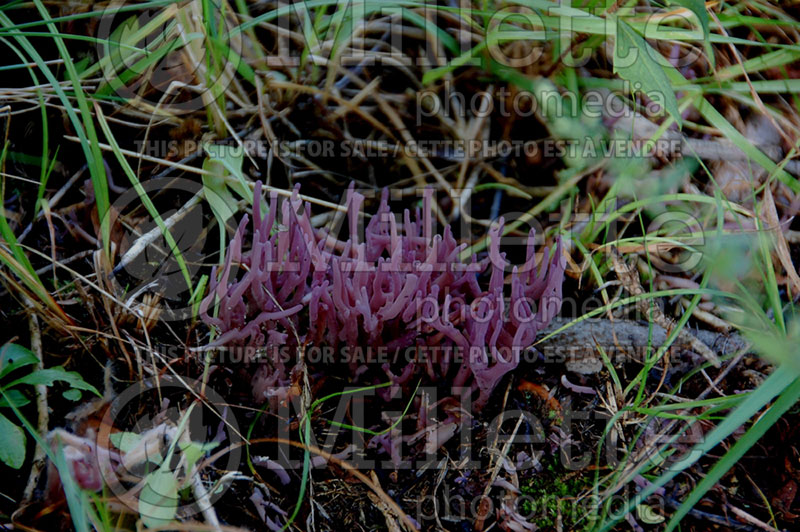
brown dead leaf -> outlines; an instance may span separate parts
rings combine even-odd
[[[765,187],[762,203],[759,210],[759,214],[761,218],[767,226],[768,230],[774,232],[776,239],[776,252],[781,263],[787,274],[787,290],[796,294],[800,294],[800,277],[792,262],[791,257],[786,239],[781,227],[776,207],[772,193],[769,187]],[[789,282],[794,289],[790,289]]]

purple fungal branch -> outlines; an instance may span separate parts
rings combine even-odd
[[[536,267],[533,230],[528,237],[526,262],[512,269],[507,283],[508,264],[500,250],[503,221],[490,228],[489,256],[466,263],[459,258],[467,245],[457,243],[449,226],[440,234],[433,234],[432,190],[425,190],[423,204],[413,217],[407,209],[399,220],[388,206],[388,191],[384,191],[378,211],[364,227],[362,242],[359,225],[364,197],[349,187],[346,202],[349,237],[345,242],[311,226],[310,206],[299,199],[297,189],[290,199],[280,202],[274,192],[262,217],[261,183],[255,185],[256,204],[253,208],[252,241],[249,251],[243,251],[248,217],[244,217],[231,242],[221,269],[213,272],[210,290],[200,307],[203,320],[221,333],[212,346],[276,347],[300,343],[333,347],[379,346],[391,351],[414,349],[433,354],[415,357],[400,369],[385,363],[380,368],[397,386],[406,385],[414,376],[426,375],[430,381],[446,381],[480,392],[474,406],[481,409],[502,377],[518,365],[521,351],[533,343],[538,331],[549,323],[560,309],[565,262],[562,256],[560,240],[553,255],[546,249],[538,272]],[[260,364],[252,381],[257,397],[282,399],[288,391],[292,361],[271,357],[268,364]],[[354,379],[367,372],[370,359],[349,363]],[[208,314],[215,301],[220,305],[216,318]],[[480,285],[488,277],[487,289]]]

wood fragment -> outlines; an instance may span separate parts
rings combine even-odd
[[[767,225],[767,230],[774,233],[776,241],[775,251],[779,259],[787,274],[786,285],[787,289],[794,293],[794,295],[800,294],[800,277],[793,263],[787,241],[783,233],[772,193],[769,187],[765,187],[762,202],[759,209],[759,213],[762,219]]]
[[[611,246],[610,253],[615,272],[620,281],[632,296],[637,296],[645,294],[639,278],[638,272],[625,263],[619,251]],[[636,302],[637,307],[647,318],[667,331],[671,331],[675,326],[674,321],[668,318],[658,306],[648,304],[648,300],[642,299]],[[683,329],[679,332],[678,337],[689,343],[694,351],[702,356],[718,369],[721,365],[719,358],[709,347],[695,337],[687,329]]]
[[[389,532],[403,532],[395,516],[389,506],[376,494],[370,491],[366,493],[373,504],[383,515],[385,519],[387,528]],[[373,482],[377,485],[379,485],[379,480],[374,471],[370,471],[370,476]]]
[[[582,374],[595,374],[604,368],[602,357],[597,351],[597,346],[601,346],[613,362],[643,361],[649,346],[656,349],[665,343],[669,332],[655,323],[650,324],[628,320],[588,319],[577,321],[569,318],[557,317],[551,321],[550,325],[540,332],[540,340],[533,346],[542,353],[546,363],[566,363],[567,370]],[[747,349],[749,343],[736,333],[721,333],[703,330],[695,330],[694,335],[707,346],[712,346],[719,354],[726,355]],[[677,352],[694,349],[686,336],[678,336],[670,347]],[[561,328],[567,326],[564,330],[555,334]]]
[[[23,500],[30,502],[42,471],[46,463],[46,450],[40,445],[36,445],[35,451],[27,484],[23,493]],[[38,434],[44,439],[49,429],[49,411],[47,397],[47,386],[43,384],[38,384],[34,387],[36,394],[36,403],[38,412],[37,427]],[[29,323],[31,338],[31,350],[38,360],[35,366],[35,371],[40,371],[44,369],[41,336],[38,320],[35,312],[30,312],[29,317]]]

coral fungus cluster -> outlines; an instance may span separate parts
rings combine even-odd
[[[545,252],[537,272],[533,230],[528,237],[526,263],[510,269],[500,248],[502,221],[491,228],[488,255],[468,261],[460,259],[466,244],[458,244],[449,226],[440,234],[433,234],[432,190],[424,191],[422,208],[398,218],[390,209],[386,190],[376,214],[362,227],[364,197],[351,187],[347,193],[347,240],[342,240],[312,225],[309,205],[302,202],[296,190],[290,199],[280,202],[273,191],[264,215],[260,182],[255,188],[251,244],[246,252],[247,217],[242,220],[231,242],[223,266],[212,275],[210,291],[200,307],[203,319],[220,333],[212,345],[266,348],[285,345],[375,346],[399,350],[437,348],[434,355],[402,360],[404,366],[378,361],[379,371],[401,386],[416,376],[478,391],[475,407],[483,406],[502,377],[519,363],[520,353],[534,341],[536,334],[560,310],[564,265],[559,243],[555,253]],[[258,397],[279,399],[286,395],[295,358],[275,357],[257,370],[252,384]],[[369,371],[370,360],[349,363],[354,381]],[[216,317],[208,313],[215,301],[219,303]]]

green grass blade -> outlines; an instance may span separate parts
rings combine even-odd
[[[170,250],[174,254],[190,293],[193,292],[191,276],[181,252],[178,246],[169,230],[166,226],[160,214],[150,199],[121,150],[98,104],[95,104],[95,110],[97,118],[101,128],[119,163],[138,195],[143,204],[159,228]]]
[[[626,502],[624,510],[617,513],[618,517],[607,522],[600,530],[604,532],[610,531],[628,513],[645,499],[680,473],[691,466],[755,415],[796,380],[796,375],[784,365],[777,369],[730,414],[714,429],[709,433],[703,441],[695,445],[683,460],[672,465],[668,471],[659,477],[649,486],[632,499]]]
[[[95,130],[87,100],[80,84],[77,72],[62,39],[52,36],[64,62],[68,77],[72,84],[81,117],[76,113],[72,102],[37,50],[5,13],[0,12],[0,24],[28,55],[33,60],[59,97],[81,143],[81,147],[87,161],[95,194],[99,217],[106,222],[101,224],[101,237],[105,253],[109,252],[110,234],[106,214],[109,208],[108,184]],[[41,0],[34,0],[51,33],[58,33]]]
[[[683,517],[699,502],[703,495],[717,483],[727,471],[731,469],[742,457],[767,431],[780,417],[800,400],[800,378],[791,383],[779,396],[777,400],[713,467],[692,491],[687,498],[674,514],[667,527],[665,532],[673,531]]]

